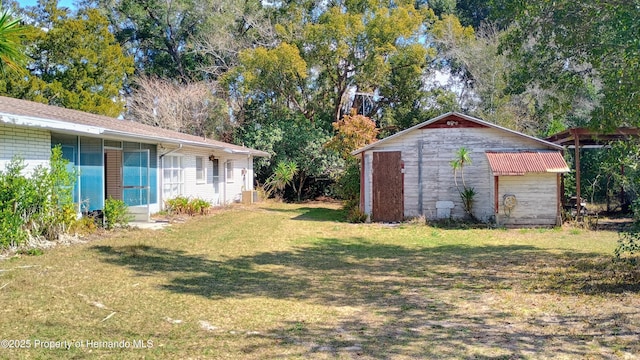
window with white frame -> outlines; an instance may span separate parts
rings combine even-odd
[[[205,174],[204,161],[203,157],[198,156],[197,158],[196,156],[196,183],[204,183],[205,181]]]
[[[234,180],[234,165],[232,160],[228,160],[226,164],[226,181],[229,182],[233,182]]]
[[[165,156],[163,159],[163,199],[170,199],[183,194],[184,188],[184,179],[183,160],[181,156]]]

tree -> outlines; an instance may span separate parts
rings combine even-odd
[[[7,68],[14,70],[21,70],[27,59],[23,51],[23,47],[21,43],[21,39],[24,35],[25,28],[20,25],[20,19],[11,19],[9,12],[5,10],[6,11],[1,11],[0,18],[0,71],[4,74]]]
[[[0,91],[10,96],[114,117],[121,115],[124,109],[124,103],[120,92],[126,77],[133,72],[133,59],[125,56],[109,30],[109,25],[106,19],[95,10],[86,10],[70,16],[68,10],[57,7],[57,0],[43,0],[31,15],[31,24],[28,39],[27,53],[33,60],[28,65],[29,74],[25,76],[12,76],[0,84]]]
[[[509,75],[515,66],[507,56],[499,53],[498,49],[503,32],[498,30],[496,26],[486,23],[475,32],[473,28],[463,26],[454,15],[444,15],[441,20],[436,21],[432,30],[434,41],[440,52],[442,58],[447,59],[444,68],[451,74],[454,85],[460,89],[458,100],[461,108],[484,119],[509,128],[534,135],[544,133],[546,129],[546,124],[536,117],[536,108],[541,104],[535,100],[540,99],[540,93],[538,89],[530,89],[525,93],[517,95],[507,92]],[[435,64],[440,68],[443,63],[440,57]]]
[[[322,127],[319,122],[313,123],[306,120],[302,115],[292,112],[273,112],[273,109],[266,109],[256,104],[251,104],[249,111],[248,118],[261,118],[262,122],[245,122],[236,129],[236,143],[242,143],[250,147],[260,149],[270,153],[272,157],[258,159],[254,167],[257,180],[264,183],[269,176],[273,173],[276,165],[281,162],[296,162],[298,170],[291,187],[294,191],[295,199],[300,200],[318,195],[314,184],[320,182],[323,188],[336,176],[338,171],[343,168],[343,162],[333,150],[328,149],[325,145],[331,138],[330,132]]]
[[[341,198],[346,201],[345,206],[350,211],[358,205],[360,192],[360,164],[357,158],[351,155],[352,151],[377,141],[379,130],[371,119],[352,111],[351,115],[346,115],[339,121],[333,123],[332,125],[335,131],[334,137],[327,143],[327,147],[334,150],[339,153],[345,163],[344,170],[339,173],[335,179],[336,183],[336,188],[335,193]]]
[[[214,91],[209,84],[202,82],[195,82],[183,84],[179,84],[153,77],[138,77],[135,83],[136,87],[130,98],[128,109],[129,115],[136,121],[150,125],[203,137],[214,138],[220,138],[223,134],[229,121],[228,116],[228,109],[225,102],[214,95]]]
[[[379,130],[371,119],[362,115],[358,115],[354,110],[350,115],[344,115],[342,119],[333,123],[332,125],[336,133],[332,139],[327,144],[328,147],[333,149],[339,153],[345,160],[352,158],[351,152],[359,148],[369,144],[375,142],[379,133]]]
[[[503,49],[518,67],[510,78],[510,92],[519,94],[537,86],[547,91],[545,101],[551,105],[545,109],[549,116],[563,118],[565,125],[576,125],[587,124],[595,128],[610,128],[615,126],[640,124],[640,49],[639,42],[640,24],[637,20],[640,16],[640,4],[636,1],[597,0],[586,2],[563,0],[552,1],[538,0],[524,2],[496,1],[500,8],[504,9],[504,18],[513,18],[513,24],[503,42]],[[585,99],[589,103],[586,108],[583,104]]]

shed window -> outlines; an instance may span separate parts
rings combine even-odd
[[[205,181],[205,175],[204,162],[203,157],[196,157],[196,182],[199,183],[204,183]]]

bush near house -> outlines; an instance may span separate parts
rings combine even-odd
[[[52,149],[49,167],[37,166],[29,177],[25,172],[26,166],[23,159],[15,156],[0,173],[0,248],[20,245],[30,237],[44,237],[49,240],[55,240],[62,234],[67,232],[76,220],[76,216],[72,193],[75,180],[74,172],[67,169],[68,161],[63,158],[61,148],[56,147]]]
[[[104,227],[109,230],[114,228],[117,226],[126,227],[132,218],[128,211],[128,207],[123,200],[112,199],[111,197],[105,200],[104,211]]]
[[[172,214],[188,215],[192,216],[197,215],[203,215],[207,213],[211,207],[211,203],[205,200],[197,198],[190,198],[182,196],[178,196],[172,199],[166,200],[167,211]]]

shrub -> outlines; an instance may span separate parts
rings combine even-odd
[[[50,240],[54,240],[62,233],[66,232],[76,219],[76,214],[72,194],[75,178],[74,171],[68,171],[68,162],[62,156],[61,147],[54,147],[52,151],[48,167],[40,166],[34,169],[32,176],[28,177],[23,173],[26,167],[22,158],[15,157],[7,164],[4,171],[0,171],[0,247],[16,246],[22,243],[30,236],[43,236]]]
[[[172,214],[183,214],[192,216],[197,215],[202,215],[207,213],[211,206],[211,203],[205,200],[197,198],[193,199],[188,198],[183,196],[179,196],[172,199],[166,200],[165,203],[167,207],[167,211]]]
[[[104,225],[106,229],[112,229],[116,227],[114,226],[126,227],[132,218],[128,211],[128,207],[123,200],[119,200],[110,198],[105,200],[104,209]]]
[[[351,223],[362,223],[366,222],[367,218],[367,215],[361,210],[357,207],[356,207],[349,209],[347,216],[347,220]]]
[[[630,229],[619,233],[618,244],[615,250],[616,258],[630,262],[635,264],[638,260],[633,255],[640,253],[640,226],[637,224]]]
[[[24,242],[28,237],[28,233],[24,227],[31,214],[35,212],[33,204],[36,202],[37,193],[33,187],[33,183],[21,174],[25,167],[24,162],[20,158],[15,158],[8,163],[4,172],[0,172],[0,246],[5,247],[18,245]]]

